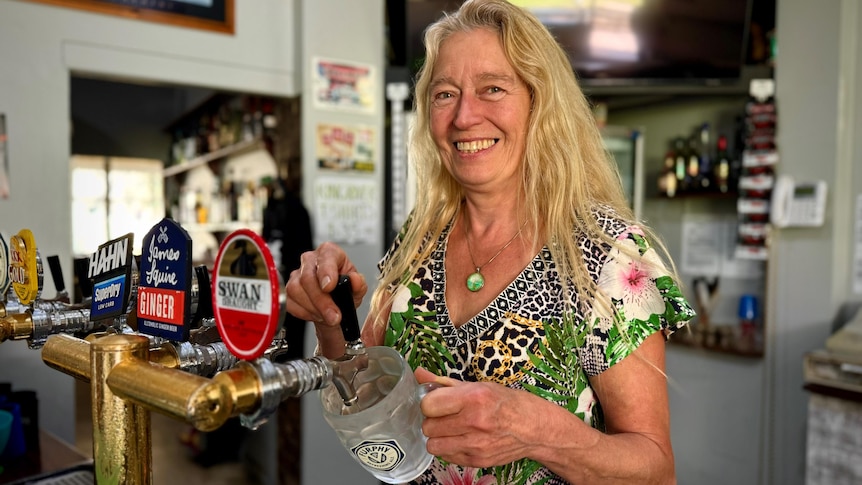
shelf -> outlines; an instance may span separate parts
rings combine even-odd
[[[581,88],[588,98],[601,100],[607,104],[609,109],[629,109],[656,105],[686,98],[699,97],[731,97],[748,98],[750,85],[752,79],[774,78],[773,67],[762,65],[745,65],[737,79],[661,80],[602,80],[580,80]]]
[[[246,228],[258,233],[260,233],[262,229],[262,223],[253,221],[244,222],[240,221],[231,221],[233,222],[194,224],[182,224],[182,227],[188,232],[192,232],[196,231],[203,232],[232,232],[236,230]]]
[[[724,200],[737,200],[739,195],[736,191],[723,192],[713,191],[695,192],[678,192],[672,197],[670,197],[657,193],[650,195],[651,200],[652,199],[674,200],[679,199],[701,199]]]
[[[258,139],[245,141],[229,146],[220,149],[192,159],[184,163],[167,167],[163,171],[163,176],[166,178],[172,177],[229,156],[237,155],[250,152],[264,147],[262,140]]]
[[[730,332],[728,341],[723,343],[716,338],[716,342],[708,341],[703,334],[696,326],[689,331],[685,328],[673,334],[667,342],[676,346],[685,347],[702,350],[707,352],[753,358],[762,358],[764,354],[762,343],[757,343],[754,341],[746,342],[742,339],[738,339]],[[728,325],[711,326],[711,329],[718,334],[720,329],[727,329],[732,330],[734,326]]]

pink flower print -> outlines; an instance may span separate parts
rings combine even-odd
[[[659,258],[653,250],[649,250],[642,256],[633,257],[628,253],[615,248],[611,252],[608,260],[602,269],[598,282],[600,287],[606,294],[615,299],[623,302],[624,314],[627,319],[647,320],[651,315],[663,313],[665,308],[664,302],[656,286],[655,281],[663,267]],[[632,241],[623,241],[619,244],[635,246]]]
[[[630,234],[638,235],[643,237],[645,234],[642,227],[635,225],[630,226],[624,231],[618,235],[616,239],[621,241],[629,238]]]
[[[477,477],[479,470],[471,467],[465,467],[462,475],[457,465],[449,465],[443,472],[444,477],[436,476],[442,485],[496,485],[496,479],[491,475],[485,475],[481,477]]]

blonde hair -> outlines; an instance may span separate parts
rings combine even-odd
[[[602,208],[613,210],[615,216],[632,224],[637,223],[624,194],[617,166],[606,150],[589,103],[578,85],[567,56],[548,30],[531,13],[504,0],[468,0],[455,12],[444,16],[425,30],[426,58],[416,80],[414,102],[416,115],[408,155],[421,184],[410,220],[400,235],[401,247],[385,261],[380,277],[380,284],[373,294],[372,308],[380,309],[394,285],[407,280],[430,254],[441,233],[459,212],[463,196],[462,188],[445,168],[429,128],[430,82],[441,44],[454,33],[485,29],[498,33],[507,59],[532,93],[532,104],[521,176],[523,204],[537,238],[546,242],[564,286],[582,292],[580,302],[590,302],[598,291],[583,262],[583,253],[578,244],[579,234],[611,243],[611,239],[597,222],[595,211]]]

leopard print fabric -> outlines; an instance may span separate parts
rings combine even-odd
[[[643,278],[632,279],[632,268],[639,268],[635,260],[605,244],[580,238],[579,242],[590,275],[604,291],[607,287],[615,307],[615,315],[604,315],[581,302],[575,294],[573,301],[564,301],[561,283],[549,250],[546,246],[492,303],[472,319],[456,328],[449,319],[445,296],[447,282],[444,263],[451,223],[439,237],[429,259],[420,267],[409,284],[396,287],[385,344],[395,347],[414,366],[435,367],[450,377],[465,381],[488,381],[535,393],[566,407],[591,427],[604,430],[601,407],[593,395],[587,376],[595,376],[626,357],[651,333],[662,331],[667,335],[680,328],[695,314],[665,271],[638,274]],[[413,484],[454,483],[496,483],[501,468],[475,470],[444,463],[437,459]],[[572,335],[582,345],[562,349],[562,353],[575,356],[570,381],[560,382],[559,377],[533,364],[534,359],[545,361],[544,352],[550,352],[548,333]],[[637,227],[628,225],[606,213],[597,213],[601,227],[620,244],[634,244],[646,260],[654,255]],[[514,470],[528,470],[519,476],[504,478],[505,483],[565,484],[564,480],[537,464],[532,468],[523,460]],[[645,309],[632,294],[632,289],[613,275],[624,273],[623,282],[638,282],[651,303]],[[396,242],[381,262],[381,266],[398,246]],[[563,322],[576,322],[567,327]],[[581,308],[590,309],[583,315]]]

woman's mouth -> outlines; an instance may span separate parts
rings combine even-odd
[[[472,154],[477,152],[488,148],[494,145],[497,141],[497,139],[485,139],[483,140],[478,140],[466,142],[456,142],[455,147],[459,152],[467,154]]]

